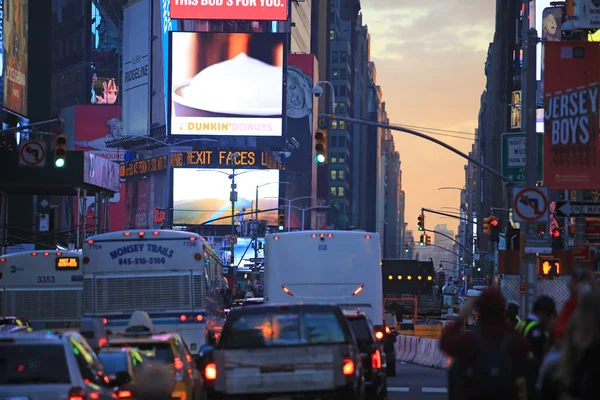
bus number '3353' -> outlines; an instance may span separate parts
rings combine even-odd
[[[166,258],[156,257],[149,258],[120,258],[118,261],[119,265],[157,265],[166,263]]]

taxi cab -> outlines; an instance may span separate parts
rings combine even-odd
[[[124,334],[110,336],[109,343],[110,348],[132,348],[136,350],[144,357],[146,366],[151,367],[155,364],[163,364],[169,367],[173,373],[173,381],[172,398],[180,399],[201,400],[203,393],[202,389],[203,385],[201,376],[195,367],[194,362],[180,335],[176,333],[157,333],[148,314],[137,310],[132,316]]]

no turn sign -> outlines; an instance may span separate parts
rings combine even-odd
[[[45,144],[41,142],[37,141],[21,141],[20,145],[19,158],[19,163],[21,166],[34,167],[45,167],[46,163],[46,155]]]

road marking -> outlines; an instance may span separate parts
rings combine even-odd
[[[388,387],[388,391],[391,392],[409,392],[409,387]]]
[[[447,388],[443,388],[437,387],[439,388],[433,388],[423,387],[422,390],[423,393],[446,393],[448,392]]]

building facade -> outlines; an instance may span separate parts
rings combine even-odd
[[[302,2],[291,1],[291,27],[290,54],[311,54],[311,36],[312,6],[313,0],[306,0]]]

